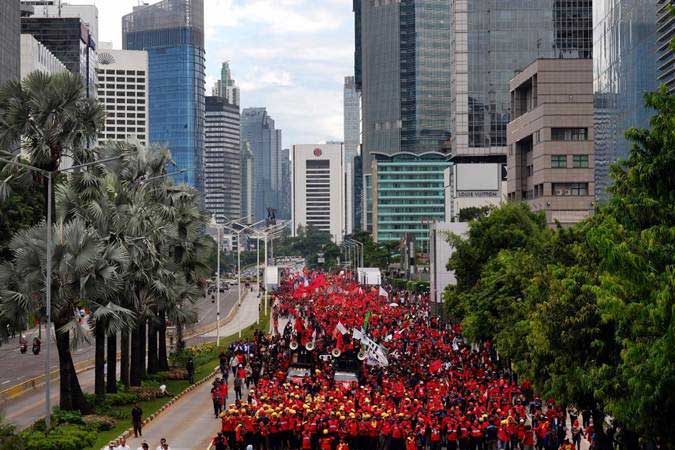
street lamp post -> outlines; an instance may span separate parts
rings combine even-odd
[[[222,227],[227,228],[234,232],[237,236],[237,267],[238,289],[238,297],[237,306],[240,307],[241,305],[241,262],[240,258],[241,248],[241,234],[246,231],[264,222],[264,219],[255,223],[248,225],[244,225],[236,221],[230,222],[242,228],[236,230],[230,226],[224,226]],[[238,335],[240,339],[242,335],[241,314],[237,314],[239,326],[238,325],[239,330]]]
[[[47,178],[47,209],[46,238],[47,242],[46,247],[46,275],[45,279],[46,313],[46,333],[47,343],[45,351],[44,375],[45,379],[45,425],[48,430],[51,424],[51,378],[49,375],[49,368],[51,356],[51,290],[52,268],[52,204],[53,176],[57,174],[75,170],[98,164],[114,161],[119,159],[123,156],[117,156],[74,166],[60,170],[48,171],[27,164],[19,163],[15,161],[0,158],[0,161],[39,173]]]

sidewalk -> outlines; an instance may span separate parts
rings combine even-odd
[[[214,418],[210,394],[211,382],[206,382],[182,398],[146,426],[143,432],[143,437],[129,439],[127,443],[132,449],[140,447],[143,440],[147,440],[151,449],[155,448],[159,443],[160,438],[165,437],[172,450],[206,449],[215,435],[221,428],[221,421]],[[259,301],[256,291],[248,292],[243,297],[241,306],[229,322],[220,327],[221,339],[236,334],[242,329],[254,324],[258,319],[258,309]],[[228,404],[235,401],[233,382],[233,377],[229,376]],[[216,335],[216,330],[205,335],[211,342]],[[244,387],[244,398],[248,394]]]

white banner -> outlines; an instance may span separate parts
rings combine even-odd
[[[379,365],[386,368],[389,364],[384,348],[382,347],[366,335],[359,330],[353,328],[353,339],[360,340],[361,346],[367,353],[369,362],[371,360],[376,361]]]

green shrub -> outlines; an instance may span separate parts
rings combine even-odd
[[[65,424],[84,425],[85,423],[80,412],[78,411],[62,410],[59,408],[55,408],[52,414],[52,419],[54,423],[60,425]]]
[[[135,393],[122,391],[123,392],[119,392],[106,395],[105,403],[111,406],[119,406],[132,404],[138,400],[138,397]]]
[[[23,436],[26,442],[26,448],[30,450],[79,450],[91,446],[96,440],[96,432],[86,430],[83,426],[71,425],[62,425],[54,428],[47,434],[37,431],[32,431],[26,432]]]
[[[135,395],[138,401],[145,401],[154,399],[164,396],[158,388],[154,387],[142,386],[140,387],[133,387],[129,388],[129,392]]]
[[[88,430],[98,432],[111,430],[115,426],[116,422],[112,417],[96,415],[88,415],[83,417],[83,419],[86,424]]]

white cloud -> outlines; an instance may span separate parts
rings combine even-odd
[[[223,61],[230,61],[234,77],[241,88],[242,107],[265,106],[283,132],[284,147],[289,147],[293,144],[319,142],[327,140],[342,140],[342,83],[344,77],[353,73],[353,23],[352,0],[205,0],[205,30],[207,66],[206,91],[209,95]],[[68,0],[73,4],[95,4],[99,9],[99,33],[101,41],[113,41],[115,48],[121,48],[121,18],[139,4],[137,0]],[[144,0],[152,4],[156,0]]]

